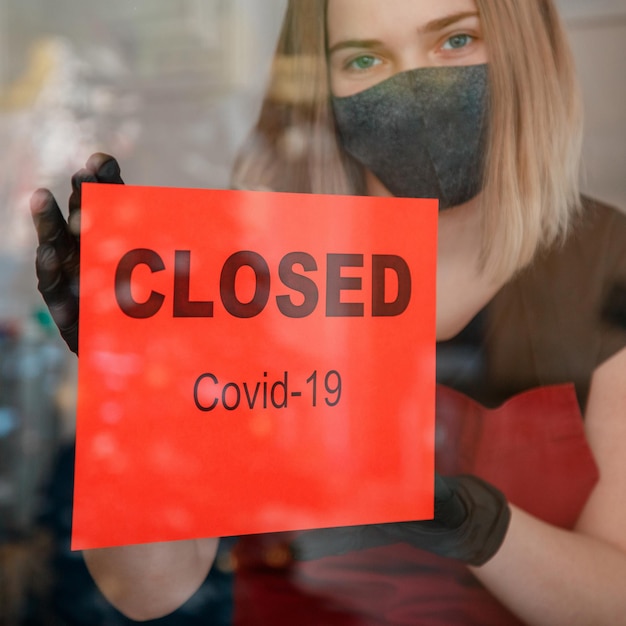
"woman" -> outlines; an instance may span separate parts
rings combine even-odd
[[[269,91],[257,127],[234,169],[235,186],[300,192],[435,195],[441,199],[438,263],[438,320],[440,387],[438,398],[438,470],[444,475],[471,474],[457,480],[442,478],[437,487],[439,509],[434,523],[357,528],[305,534],[295,543],[295,553],[312,561],[295,567],[300,598],[275,592],[283,583],[240,572],[244,584],[238,598],[255,606],[239,612],[240,623],[273,623],[444,624],[616,624],[623,620],[626,543],[622,529],[626,514],[626,463],[618,442],[626,440],[625,408],[626,337],[616,295],[626,281],[625,219],[605,206],[579,200],[576,181],[580,146],[579,110],[571,62],[553,5],[549,0],[293,0],[288,8]],[[215,555],[216,539],[155,546],[138,546],[85,553],[86,562],[104,593],[131,617],[145,619],[165,614],[185,601],[202,581]],[[32,202],[42,245],[38,254],[40,287],[62,331],[72,333],[76,320],[67,288],[76,263],[60,261],[76,248],[49,193],[39,191]],[[113,161],[97,154],[75,179],[70,213],[80,207],[80,181],[122,182]],[[59,267],[69,267],[67,280],[58,282]],[[377,137],[377,129],[393,117],[394,123]],[[422,130],[417,142],[407,130]]]

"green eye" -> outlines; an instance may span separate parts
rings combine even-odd
[[[473,39],[473,37],[467,34],[458,34],[451,37],[446,41],[442,47],[444,49],[459,49],[465,47],[470,44]]]
[[[350,61],[348,66],[350,69],[361,70],[367,70],[373,67],[379,63],[379,59],[371,55],[361,55]]]

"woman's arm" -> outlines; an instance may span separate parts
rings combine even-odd
[[[86,551],[84,557],[88,568],[104,596],[123,613],[136,620],[154,619],[170,613],[183,604],[202,584],[215,558],[218,542],[217,538],[168,543],[139,545]],[[45,189],[36,190],[31,199],[31,209],[39,241],[36,260],[38,287],[62,336],[72,351],[78,354],[78,317],[79,231],[82,182],[123,184],[118,163],[112,156],[97,152],[89,158],[85,167],[72,177],[72,193],[69,200],[69,217],[65,219],[52,193]]]
[[[219,539],[200,539],[185,541],[128,546],[84,551],[84,556],[88,569],[102,593],[115,607],[129,618],[139,621],[159,618],[176,610],[194,594],[204,581],[214,561]]]
[[[568,531],[551,526],[513,507],[509,530],[499,551],[487,564],[472,571],[499,599],[523,620],[532,625],[612,625],[623,623],[626,618],[626,422],[626,348],[597,368],[593,376],[585,422],[587,437],[599,467],[600,479],[585,507],[574,531]]]

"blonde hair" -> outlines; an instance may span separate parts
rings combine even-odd
[[[531,261],[538,250],[565,236],[572,217],[580,208],[578,181],[582,131],[580,102],[571,55],[552,0],[476,0],[488,51],[490,78],[490,121],[482,196],[483,233],[482,258],[484,268],[495,277],[507,277]],[[326,0],[290,0],[276,51],[270,83],[257,124],[234,165],[233,186],[242,188],[317,193],[364,194],[363,170],[340,146],[331,107],[326,52]]]

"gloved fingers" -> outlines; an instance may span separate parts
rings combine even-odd
[[[505,538],[510,518],[510,511],[505,495],[492,485],[474,476],[465,475],[443,479],[450,485],[452,480],[455,484],[450,487],[459,499],[466,512],[464,521],[458,527],[448,527],[440,520],[410,522],[394,525],[390,532],[395,535],[398,541],[403,541],[416,548],[425,550],[438,555],[456,559],[477,566],[484,564],[497,552]]]
[[[35,191],[31,199],[31,212],[38,236],[40,246],[49,246],[53,249],[55,258],[54,262],[60,265],[59,270],[65,274],[68,280],[77,280],[79,272],[79,246],[78,239],[71,233],[67,223],[63,217],[55,199],[49,190],[41,189]],[[46,252],[46,256],[50,257],[51,252]]]
[[[113,156],[103,153],[96,153],[91,155],[86,164],[86,169],[92,172],[96,177],[98,182],[102,183],[117,184],[123,184],[120,167],[117,161]]]
[[[77,251],[77,243],[70,233],[66,222],[52,193],[46,189],[38,189],[32,195],[30,204],[32,216],[40,245],[47,244],[52,246],[55,250],[59,259],[64,260],[74,255]]]
[[[452,488],[448,483],[444,477],[437,472],[435,472],[435,501],[445,501],[450,498],[453,494]]]
[[[435,472],[434,522],[446,528],[457,528],[461,526],[467,517],[467,511],[458,493],[456,486],[456,479],[449,477],[444,477]]]
[[[68,224],[71,232],[76,237],[80,237],[80,212],[82,200],[82,184],[86,182],[94,183],[99,182],[93,172],[83,167],[73,175],[71,179],[72,192],[70,196],[68,204],[69,208]]]
[[[55,199],[49,190],[39,189],[31,197],[31,210],[39,241],[36,259],[36,270],[39,281],[38,287],[54,321],[67,344],[73,352],[78,353],[78,321],[79,299],[78,295],[80,263],[79,245],[80,233],[80,213],[82,197],[82,184],[86,182],[99,183],[123,184],[118,163],[112,156],[98,152],[89,158],[84,168],[75,173],[71,180],[72,192],[69,201],[69,216],[66,222]]]
[[[110,155],[103,153],[95,153],[89,157],[84,168],[75,173],[72,179],[72,192],[69,202],[69,208],[70,214],[69,221],[73,232],[77,235],[80,229],[79,218],[79,211],[81,207],[81,195],[82,183],[87,182],[98,183],[123,184],[120,167],[116,159]]]
[[[47,243],[38,246],[36,256],[36,271],[38,279],[38,288],[50,312],[52,318],[59,329],[62,336],[72,351],[78,353],[78,279],[77,275],[70,276],[65,270],[54,246]]]
[[[395,538],[386,530],[387,525],[380,524],[373,525],[330,528],[319,529],[303,532],[292,542],[292,550],[294,559],[304,561],[345,554],[354,551],[377,547],[396,542]]]

